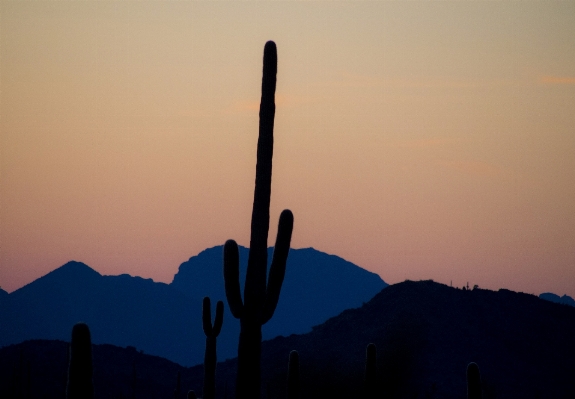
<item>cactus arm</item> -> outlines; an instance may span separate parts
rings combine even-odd
[[[270,269],[266,295],[264,305],[262,312],[262,325],[268,322],[273,315],[277,306],[278,301],[285,274],[286,264],[289,251],[294,219],[291,210],[284,210],[280,216],[278,231],[272,262]]]
[[[203,302],[202,322],[204,334],[208,337],[213,335],[213,330],[211,320],[211,307],[210,298],[208,297],[204,297]]]
[[[216,314],[213,327],[212,333],[214,337],[217,337],[220,333],[223,322],[223,317],[224,305],[222,301],[218,301],[216,307]]]
[[[240,319],[243,313],[243,305],[240,291],[239,274],[239,251],[236,242],[232,240],[228,240],[225,244],[224,249],[224,276],[226,297],[232,314],[235,318]]]

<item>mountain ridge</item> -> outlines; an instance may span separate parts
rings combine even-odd
[[[226,302],[222,272],[222,260],[221,245],[204,250],[183,263],[174,278],[175,284],[158,283],[151,280],[124,274],[117,276],[102,275],[81,262],[71,261],[12,293],[0,301],[0,347],[30,339],[66,339],[73,324],[83,321],[93,326],[93,343],[137,346],[152,354],[162,356],[184,365],[202,363],[204,337],[201,320],[202,298],[209,295],[214,303],[219,300]],[[284,284],[274,322],[264,327],[264,337],[271,338],[277,335],[309,331],[315,325],[351,306],[360,306],[387,285],[380,277],[342,259],[312,249],[300,250],[290,250]],[[220,339],[224,343],[219,350],[220,360],[236,356],[239,331],[239,322],[231,316],[226,303],[224,321]],[[337,275],[354,275],[361,289],[347,290],[347,296],[339,298],[349,281],[330,277],[328,270]],[[181,267],[191,262],[195,268],[187,281],[180,272]],[[241,268],[244,273],[247,248],[241,248]]]
[[[561,304],[563,304],[575,307],[575,300],[571,297],[567,295],[560,296],[556,294],[547,292],[539,295],[539,298],[545,299],[545,300]]]
[[[380,395],[390,399],[410,397],[453,399],[465,397],[466,387],[465,369],[468,363],[474,360],[480,367],[484,399],[528,397],[575,398],[575,364],[571,361],[575,356],[575,309],[544,300],[533,295],[502,289],[494,291],[480,289],[464,290],[429,281],[408,281],[392,285],[381,291],[360,308],[347,310],[316,327],[309,333],[274,338],[262,343],[262,389],[275,398],[285,397],[287,363],[290,350],[299,351],[301,399],[320,397],[347,398],[361,398],[366,345],[372,341],[377,346],[378,388]],[[134,348],[110,348],[94,345],[94,358],[106,361],[94,364],[94,371],[113,365],[118,378],[110,379],[109,386],[117,390],[122,386],[124,398],[128,396],[132,362],[138,351]],[[203,367],[179,368],[162,363],[155,363],[145,371],[154,379],[154,368],[164,376],[153,382],[154,386],[175,387],[175,370],[181,371],[183,392],[189,388],[201,393]],[[217,371],[217,399],[223,398],[226,390],[233,393],[237,358],[218,363]],[[12,371],[18,355],[14,346],[11,363],[6,361],[6,348],[0,349],[0,368]],[[65,377],[65,366],[58,360],[45,367],[60,367],[60,374]],[[59,357],[65,360],[65,346],[60,345]],[[103,357],[96,353],[103,348],[109,354]],[[52,386],[48,381],[41,386]]]

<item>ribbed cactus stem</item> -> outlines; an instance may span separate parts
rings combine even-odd
[[[69,354],[69,361],[68,378],[66,394],[66,399],[91,399],[94,397],[93,376],[92,356],[91,337],[88,325],[84,323],[78,323],[73,326]]]
[[[300,381],[299,360],[299,356],[298,351],[292,350],[289,355],[288,371],[287,386],[287,395],[288,399],[299,399],[300,395]]]
[[[219,335],[223,322],[223,302],[218,300],[216,307],[216,314],[213,326],[211,320],[211,305],[209,297],[205,297],[203,301],[203,314],[202,312],[203,329],[206,336],[206,343],[204,363],[203,399],[215,399],[215,390],[216,384],[215,375],[217,362],[216,345],[217,336]]]
[[[477,364],[472,362],[467,365],[467,399],[481,399],[482,397],[481,381],[479,368]]]
[[[271,192],[273,145],[273,133],[275,110],[275,97],[277,65],[277,50],[274,42],[268,41],[264,47],[262,89],[256,170],[255,189],[251,225],[250,247],[243,302],[241,296],[239,280],[239,252],[236,242],[232,240],[227,241],[224,247],[224,274],[226,295],[232,315],[240,320],[241,327],[238,350],[238,364],[236,386],[236,399],[256,399],[260,398],[261,382],[261,326],[271,319],[277,306],[284,277],[293,226],[293,214],[288,210],[284,210],[280,216],[278,231],[268,280],[267,275],[267,242],[269,227],[269,211]]]
[[[372,399],[376,397],[377,376],[377,372],[376,359],[377,355],[376,348],[375,344],[371,343],[367,345],[366,352],[365,379],[365,391],[367,399]]]

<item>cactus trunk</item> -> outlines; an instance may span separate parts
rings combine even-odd
[[[203,399],[215,399],[216,383],[215,377],[217,361],[216,347],[217,337],[220,333],[223,322],[223,302],[219,300],[216,306],[216,315],[213,326],[211,320],[211,305],[209,297],[205,297],[203,301],[203,311],[202,315],[203,329],[206,336],[206,344],[204,362]]]
[[[204,372],[203,395],[203,399],[215,399],[215,386],[216,359],[216,337],[206,337],[206,345],[204,361]]]
[[[242,321],[239,339],[238,356],[238,366],[236,382],[236,399],[245,398],[260,398],[261,374],[261,365],[260,361],[261,355],[261,342],[262,338],[261,325],[249,325],[246,327]]]
[[[67,387],[66,394],[67,399],[94,399],[93,375],[91,337],[89,327],[84,323],[78,323],[73,326],[69,354],[69,366]]]
[[[377,353],[375,344],[369,343],[366,349],[366,356],[365,379],[365,397],[368,399],[376,399],[377,371],[376,358]]]
[[[467,399],[481,399],[482,397],[481,381],[479,368],[477,364],[473,362],[468,364],[467,371]]]
[[[299,355],[297,351],[292,350],[289,355],[288,371],[287,388],[287,399],[299,399],[300,395],[300,383],[299,360]]]

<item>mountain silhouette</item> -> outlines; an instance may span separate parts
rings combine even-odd
[[[499,398],[575,398],[575,341],[575,309],[546,301],[531,295],[504,290],[462,290],[429,281],[408,281],[387,287],[360,308],[347,310],[316,327],[309,333],[264,341],[262,348],[262,384],[266,397],[283,398],[285,394],[288,356],[291,350],[299,351],[301,399],[322,397],[345,398],[361,398],[366,345],[372,341],[377,347],[377,383],[378,397],[392,398],[438,398],[453,399],[466,397],[466,367],[471,360],[479,364],[484,399]],[[173,393],[177,372],[181,372],[182,390],[192,389],[201,394],[203,366],[184,368],[160,358],[141,354],[133,348],[120,348],[107,345],[93,345],[96,398],[128,397],[131,391],[132,371],[135,364],[137,377],[136,386],[137,398],[166,398]],[[0,349],[0,397],[11,397],[4,394],[21,382],[23,365],[30,360],[33,397],[57,398],[62,396],[66,371],[66,343],[55,341],[30,341]],[[232,359],[217,364],[217,399],[233,392],[237,359]]]
[[[71,326],[80,321],[90,324],[94,343],[112,343],[119,346],[131,345],[171,359],[182,360],[202,357],[202,349],[189,341],[203,333],[194,316],[201,308],[197,305],[199,298],[195,301],[173,289],[169,285],[127,275],[113,276],[103,276],[81,262],[70,262],[10,294],[2,309],[0,316],[0,346],[32,339],[69,339]]]
[[[288,357],[291,350],[298,350],[300,358],[302,399],[317,397],[347,398],[360,396],[362,386],[366,347],[368,343],[375,343],[377,348],[378,388],[381,397],[392,398],[420,397],[427,398],[464,398],[466,390],[465,370],[468,363],[474,361],[480,366],[484,398],[517,398],[522,397],[575,398],[575,309],[543,300],[531,295],[504,290],[494,291],[480,289],[462,290],[429,281],[407,281],[387,287],[361,308],[347,310],[305,334],[280,337],[264,342],[262,348],[262,379],[274,397],[284,397]],[[218,383],[233,382],[235,359],[224,362],[218,366]]]
[[[173,396],[177,381],[177,373],[181,374],[182,393],[190,389],[192,370],[160,357],[148,355],[129,346],[124,348],[107,344],[95,345],[92,349],[93,354],[95,399],[122,398],[169,398]],[[67,354],[69,343],[57,340],[32,340],[0,349],[0,398],[30,398],[61,399],[65,397],[68,363]],[[199,370],[194,370],[196,375]]]
[[[280,300],[273,317],[263,328],[263,338],[268,339],[276,336],[309,332],[312,326],[320,324],[347,309],[361,306],[387,285],[377,274],[369,272],[339,257],[322,253],[312,248],[290,249]],[[205,250],[181,265],[171,284],[175,288],[184,294],[191,293],[210,297],[212,301],[221,300],[225,303],[224,325],[234,323],[239,327],[239,321],[233,318],[227,306],[222,271],[222,256],[223,246],[217,246]],[[240,287],[243,292],[249,249],[240,246]],[[274,248],[268,248],[268,269],[271,263]],[[237,335],[238,330],[232,333]]]
[[[540,298],[553,302],[567,305],[575,307],[575,300],[569,296],[565,295],[561,296],[551,293],[543,293],[539,295]]]
[[[157,283],[151,280],[127,275],[103,276],[83,263],[72,261],[12,293],[0,302],[0,347],[32,339],[69,339],[70,329],[78,321],[86,322],[91,328],[93,342],[97,344],[111,344],[123,347],[129,345],[185,365],[199,364],[203,361],[205,336],[202,329],[201,314],[203,296],[210,296],[214,305],[217,300],[224,300],[222,269],[222,246],[205,250],[182,265],[172,284]],[[325,254],[310,248],[290,251],[286,275],[274,324],[264,331],[266,337],[310,331],[312,326],[320,323],[350,307],[358,307],[386,286],[380,277],[332,255]],[[218,358],[222,360],[236,356],[240,323],[227,312],[227,305],[218,347]],[[246,250],[242,248],[241,258],[244,263]]]

